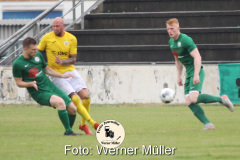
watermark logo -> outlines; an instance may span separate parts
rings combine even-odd
[[[119,146],[124,141],[125,135],[125,131],[123,127],[118,121],[114,120],[107,120],[103,122],[98,126],[96,133],[96,137],[100,145],[101,145],[106,148],[115,148]]]

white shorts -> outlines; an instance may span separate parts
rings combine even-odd
[[[71,71],[68,71],[62,74],[66,74],[70,73],[74,75],[74,77],[64,78],[54,77],[50,76],[51,81],[59,88],[64,91],[67,95],[69,95],[73,92],[78,92],[84,88],[88,88],[87,87],[85,83],[79,73],[75,70]]]

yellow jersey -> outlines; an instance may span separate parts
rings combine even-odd
[[[42,51],[46,50],[46,53],[48,61],[48,65],[53,69],[58,72],[63,73],[67,71],[71,71],[75,70],[75,69],[74,65],[65,65],[57,64],[55,61],[57,55],[61,60],[63,60],[68,59],[70,55],[78,54],[77,53],[77,40],[75,36],[65,31],[64,33],[65,33],[63,37],[57,37],[53,31],[44,35],[39,44],[38,47],[38,48],[41,52]]]

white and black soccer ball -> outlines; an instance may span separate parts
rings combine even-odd
[[[161,96],[160,94],[163,103],[171,103],[174,99],[175,95],[175,91],[173,89],[169,88],[163,88],[161,91]]]

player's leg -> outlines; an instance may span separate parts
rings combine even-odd
[[[90,121],[85,117],[90,117],[89,113],[90,109],[90,105],[91,99],[89,96],[89,93],[86,85],[79,73],[75,70],[74,71],[70,71],[74,76],[74,78],[71,78],[69,82],[72,87],[77,93],[77,94],[80,98],[82,101],[82,105],[80,100],[77,99],[79,98],[75,98],[74,102],[79,104],[78,105],[76,104],[74,105],[81,107],[81,106],[85,107],[85,110],[84,109],[82,114],[81,124],[79,125],[79,129],[83,130],[86,134],[91,134],[91,132],[86,124],[86,121],[88,121],[96,130],[99,124],[100,123],[96,123],[94,120],[90,120]],[[86,109],[87,112],[85,112]]]
[[[70,84],[74,89],[75,90],[82,101],[83,106],[85,107],[89,114],[90,109],[90,105],[91,99],[89,96],[89,92],[88,91],[87,86],[82,78],[79,73],[75,70],[70,72],[74,75],[74,79],[73,77],[69,82]],[[86,119],[83,117],[82,116],[81,122],[81,126],[87,125],[86,124]]]
[[[92,122],[93,124],[96,123],[90,116],[88,112],[81,102],[81,101],[78,95],[74,92],[72,92],[69,96],[72,100],[77,109],[77,112],[81,115],[82,119],[86,120],[84,119],[87,119],[91,125]],[[84,134],[92,135],[92,133],[86,124],[83,126],[82,127],[80,123],[79,128],[80,129],[82,130],[86,133]]]
[[[70,126],[69,118],[68,113],[66,109],[66,105],[64,101],[61,97],[54,95],[53,94],[50,98],[49,103],[50,101],[51,106],[57,108],[58,110],[58,114],[60,119],[62,123],[65,128],[65,134],[68,135],[73,133],[72,128]]]
[[[72,128],[74,124],[76,117],[77,108],[76,107],[72,101],[67,107],[67,109],[66,107],[69,116],[70,126]]]
[[[214,103],[218,102],[221,103],[226,106],[229,110],[233,112],[234,108],[232,103],[227,96],[228,95],[224,95],[221,97],[215,96],[207,94],[201,94],[197,97],[191,97],[192,103]],[[200,83],[196,85],[191,84],[191,89],[192,91],[197,90],[201,90],[203,83],[205,75],[204,70],[203,68],[202,68],[199,74],[200,78]]]
[[[66,100],[70,99],[67,95],[72,92],[71,87],[68,82],[67,79],[63,78],[55,77],[50,77],[51,81],[53,82],[56,87],[53,87],[54,93],[60,97],[61,97]],[[69,118],[71,129],[74,123],[76,118],[76,113],[75,115],[73,114],[69,114],[69,111],[68,114]]]
[[[65,102],[62,98],[50,92],[39,92],[35,94],[33,94],[31,95],[34,100],[41,105],[51,106],[58,109],[58,114],[61,121],[66,131],[65,134],[71,135],[75,135],[72,131],[69,120],[68,113],[66,110],[66,102],[68,105],[71,101],[70,97],[69,99],[68,97],[68,101]],[[52,86],[53,88],[49,89],[53,91],[55,87],[56,86]],[[60,89],[59,90],[63,93]]]
[[[217,102],[221,103],[225,106],[232,112],[234,111],[234,107],[232,103],[228,97],[227,95],[222,95],[221,97],[205,94],[200,94],[196,102],[197,103],[213,103]]]
[[[79,97],[82,99],[82,103],[83,105],[86,109],[89,114],[90,112],[90,106],[91,98],[89,96],[87,88],[84,88],[78,92]],[[79,129],[83,130],[86,134],[90,134],[91,136],[92,132],[89,129],[86,123],[86,119],[82,116],[81,123],[79,126]],[[95,125],[94,128],[97,128],[99,124],[97,123],[93,124]]]
[[[92,120],[92,119],[88,113],[86,109],[81,102],[80,98],[78,96],[75,92],[77,89],[76,89],[77,87],[80,91],[81,90],[83,86],[86,88],[84,85],[86,83],[82,84],[80,80],[79,82],[79,76],[81,80],[81,78],[77,71],[73,72],[74,71],[70,71],[63,73],[66,74],[70,73],[74,74],[74,78],[70,78],[72,77],[66,79],[62,78],[58,78],[54,77],[51,78],[52,82],[59,88],[65,92],[72,100],[74,104],[77,108],[77,112],[85,119],[87,119],[92,126],[96,129],[95,124],[96,122]],[[89,129],[88,130],[91,132]]]
[[[186,105],[190,108],[193,113],[199,120],[201,122],[206,126],[206,125],[209,126],[208,129],[214,129],[214,127],[213,125],[209,125],[211,124],[207,117],[206,116],[203,109],[202,110],[201,106],[195,103],[193,103],[195,99],[195,101],[196,101],[198,97],[201,90],[201,88],[198,88],[198,90],[200,90],[200,91],[195,90],[196,91],[190,91],[192,84],[191,86],[192,81],[192,77],[190,78],[186,78],[185,84],[184,85],[185,95],[185,99]]]
[[[188,106],[196,117],[204,124],[210,123],[210,122],[206,116],[203,109],[202,108],[199,104],[193,103],[192,103],[190,99],[190,95],[185,97],[185,101],[188,102],[188,104],[187,102]],[[189,93],[192,94],[200,94],[195,92],[193,93]]]
[[[84,88],[82,89],[77,93],[80,98],[81,98],[83,106],[85,107],[89,114],[90,112],[90,107],[91,97],[90,99],[89,94],[87,88]],[[87,125],[86,124],[86,119],[83,117],[82,116],[81,122],[81,126]]]
[[[66,108],[68,113],[70,125],[71,129],[73,127],[76,117],[77,108],[76,107],[71,101],[70,97],[67,96],[66,93],[65,93],[60,89],[55,86],[51,88],[53,89],[52,90],[53,94],[54,94],[62,98],[64,101],[67,107]]]
[[[97,128],[99,124],[94,121],[91,117],[86,109],[81,102],[81,101],[78,95],[77,94],[73,94],[72,96],[71,94],[71,98],[74,104],[75,104],[77,108],[77,112],[85,119],[90,123],[93,128],[97,129]]]

